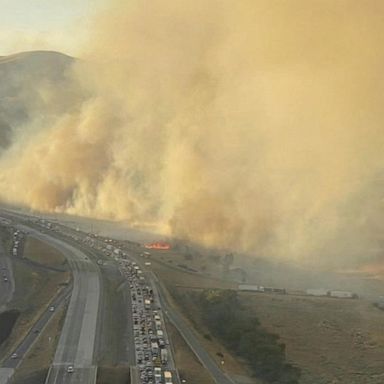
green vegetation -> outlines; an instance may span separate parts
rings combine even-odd
[[[201,307],[203,319],[207,325],[212,334],[219,338],[228,348],[247,361],[256,376],[264,380],[269,383],[290,384],[297,384],[300,376],[300,370],[287,362],[285,354],[285,345],[279,341],[279,336],[275,334],[270,333],[261,327],[258,319],[247,314],[241,307],[236,292],[232,290],[204,290],[199,294],[195,294],[196,303]]]
[[[20,314],[20,312],[16,310],[10,310],[2,313],[0,313],[0,344],[1,344],[7,339],[11,332]]]

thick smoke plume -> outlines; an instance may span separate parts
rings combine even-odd
[[[126,221],[131,225],[155,224],[173,235],[217,247],[229,247],[267,256],[317,261],[334,259],[363,260],[381,257],[382,210],[383,120],[383,22],[384,3],[380,1],[283,0],[185,0],[111,1],[94,23],[89,43],[80,62],[73,69],[73,75],[80,84],[83,94],[77,107],[46,121],[37,116],[29,124],[35,128],[20,132],[14,144],[1,157],[1,188],[3,198],[38,210],[59,211]],[[47,105],[55,103],[47,97]]]

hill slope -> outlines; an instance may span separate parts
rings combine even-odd
[[[63,97],[62,93],[63,89],[73,89],[74,84],[70,77],[70,69],[75,59],[66,55],[56,52],[46,51],[33,51],[7,56],[0,57],[0,149],[6,148],[11,142],[14,134],[18,127],[28,122],[37,117],[41,118],[45,118],[53,113],[61,112],[69,107],[71,102],[63,103],[62,101]],[[52,101],[58,97],[60,97],[60,103],[56,103],[54,109]]]

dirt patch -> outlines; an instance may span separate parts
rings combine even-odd
[[[130,384],[130,372],[129,367],[124,366],[120,366],[110,367],[105,366],[103,367],[99,367],[98,370],[96,384]]]
[[[20,314],[20,312],[16,310],[10,310],[2,313],[0,313],[0,345],[6,340],[11,333],[14,326]]]

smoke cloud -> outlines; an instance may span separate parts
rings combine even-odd
[[[13,144],[1,157],[0,186],[3,199],[39,210],[64,212],[125,221],[130,225],[155,225],[165,233],[215,247],[236,249],[264,256],[317,262],[378,260],[382,256],[383,140],[383,22],[384,3],[380,1],[316,0],[244,0],[240,1],[218,0],[111,1],[94,22],[82,59],[73,66],[73,76],[80,85],[82,95],[75,107],[44,122],[38,114],[29,122],[34,129],[21,130]],[[54,109],[59,97],[47,95],[46,103]]]

